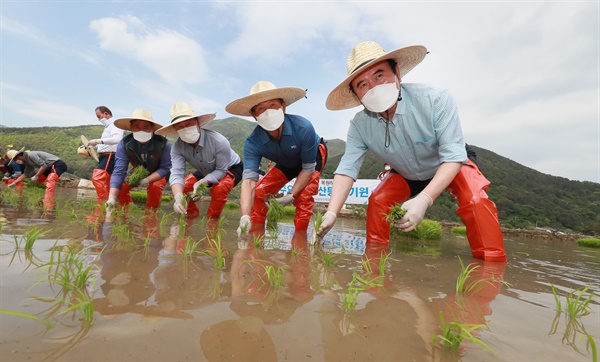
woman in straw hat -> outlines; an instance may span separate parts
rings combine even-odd
[[[215,131],[202,128],[215,118],[216,114],[197,115],[190,105],[184,102],[177,102],[170,109],[171,124],[158,130],[157,134],[167,135],[176,133],[179,137],[172,148],[172,168],[169,182],[175,199],[174,208],[175,212],[182,214],[187,214],[190,218],[199,216],[199,210],[193,199],[189,201],[186,209],[183,203],[184,193],[192,192],[194,195],[201,184],[209,185],[211,201],[205,217],[214,220],[219,218],[226,203],[231,190],[241,179],[243,164],[238,154],[232,150],[229,141],[222,135]],[[197,170],[194,174],[185,177],[185,169],[186,161]]]
[[[503,239],[494,203],[489,200],[485,191],[490,184],[481,173],[475,163],[467,157],[466,146],[462,133],[457,107],[448,90],[429,85],[401,83],[401,78],[424,59],[428,51],[422,46],[411,46],[387,52],[378,44],[372,41],[357,44],[347,59],[347,78],[329,94],[325,105],[331,110],[348,109],[360,105],[365,106],[350,123],[345,153],[335,173],[331,199],[318,234],[321,238],[332,228],[357,176],[366,151],[371,150],[392,167],[391,172],[373,192],[369,199],[366,228],[368,242],[388,244],[389,240],[389,223],[383,215],[389,213],[391,206],[403,202],[402,207],[407,211],[404,217],[394,222],[394,226],[403,232],[409,232],[419,225],[428,209],[445,188],[458,200],[459,207],[457,213],[465,224],[473,256],[488,261],[506,262]]]
[[[286,107],[306,96],[306,91],[300,88],[290,87],[277,88],[272,82],[260,81],[250,89],[250,95],[234,101],[225,107],[228,112],[236,115],[253,117],[259,123],[246,141],[244,147],[244,155],[245,167],[243,177],[241,195],[241,216],[238,234],[250,231],[251,225],[261,226],[263,231],[268,208],[265,204],[268,195],[275,194],[289,181],[296,178],[294,185],[287,194],[276,200],[283,206],[293,203],[296,207],[294,222],[296,230],[306,230],[313,212],[314,201],[313,196],[318,193],[321,172],[327,157],[327,150],[323,141],[315,131],[311,122],[300,116],[286,113]],[[263,157],[276,163],[259,181],[259,166]]]
[[[44,206],[49,209],[53,208],[54,204],[54,196],[57,182],[61,174],[67,171],[67,164],[61,160],[58,156],[42,151],[34,151],[24,152],[24,147],[19,150],[9,150],[6,155],[9,159],[8,166],[14,163],[25,166],[23,173],[12,183],[7,187],[13,187],[28,177],[34,182],[41,184],[46,183],[46,188],[44,200]]]
[[[142,179],[139,185],[147,188],[146,208],[156,209],[160,206],[163,190],[167,182],[166,178],[171,168],[171,145],[165,137],[154,133],[163,126],[154,121],[150,112],[144,109],[135,109],[130,117],[118,119],[113,123],[117,128],[132,132],[119,142],[116,150],[115,165],[110,181],[110,190],[107,205],[114,206],[118,198],[120,204],[124,205],[133,203],[130,193],[130,189],[138,185],[130,185],[125,181],[130,163],[132,167],[132,171],[138,167],[143,167],[149,172],[148,176]]]

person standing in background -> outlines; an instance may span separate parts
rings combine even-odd
[[[123,137],[123,130],[118,128],[114,124],[114,120],[112,117],[112,112],[106,106],[98,106],[95,110],[96,116],[98,120],[104,127],[103,132],[100,139],[94,139],[90,140],[87,146],[97,146],[99,162],[97,168],[94,169],[92,176],[92,181],[97,193],[97,199],[99,202],[108,200],[110,189],[110,178],[114,169],[115,161],[115,156],[117,145]]]

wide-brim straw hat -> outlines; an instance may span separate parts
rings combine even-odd
[[[155,132],[155,134],[162,135],[170,135],[177,134],[177,131],[174,126],[175,124],[183,122],[193,118],[197,118],[199,122],[199,125],[201,128],[205,126],[210,122],[216,117],[216,113],[207,114],[201,115],[197,115],[191,106],[184,102],[177,102],[171,107],[170,111],[170,115],[171,121],[170,125],[162,127]]]
[[[139,108],[140,109],[134,109],[131,117],[124,118],[120,118],[114,121],[114,125],[118,128],[129,131],[131,131],[131,121],[136,120],[140,120],[149,122],[153,124],[153,132],[163,127],[162,125],[154,121],[151,113],[147,110]]]
[[[295,87],[287,87],[277,88],[273,83],[266,81],[258,81],[250,90],[250,94],[247,96],[236,100],[230,103],[226,107],[226,111],[231,114],[243,116],[252,116],[251,109],[259,103],[273,99],[283,99],[286,106],[288,106],[302,98],[306,97],[306,90]]]
[[[14,160],[15,157],[21,153],[23,153],[25,149],[25,147],[22,147],[19,151],[12,149],[13,150],[8,150],[6,154],[7,156],[10,160],[7,165],[7,166],[11,165]]]
[[[97,154],[94,148],[90,146],[89,145],[89,140],[83,135],[81,135],[81,139],[84,148],[87,153],[87,155],[91,157],[99,163],[99,159]],[[78,154],[82,155],[81,151],[78,148]]]
[[[373,41],[366,41],[358,44],[354,47],[347,59],[347,78],[331,91],[326,100],[326,107],[330,110],[340,110],[352,108],[361,105],[360,101],[352,91],[350,85],[353,79],[363,70],[374,64],[385,60],[392,59],[398,64],[400,76],[404,76],[424,59],[427,54],[427,50],[424,46],[418,45],[400,48],[393,51],[387,52],[377,43]]]

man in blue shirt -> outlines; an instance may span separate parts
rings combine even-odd
[[[401,78],[424,59],[428,51],[422,46],[413,46],[386,52],[376,42],[368,41],[357,44],[349,55],[347,63],[348,77],[329,94],[326,105],[329,110],[340,110],[362,105],[366,108],[357,113],[349,127],[345,153],[335,173],[331,199],[318,234],[321,238],[332,228],[358,174],[367,150],[371,150],[393,168],[390,173],[373,192],[369,199],[366,228],[368,242],[388,244],[389,240],[389,223],[384,216],[393,205],[403,202],[401,207],[406,210],[405,216],[394,222],[394,227],[408,233],[420,224],[427,210],[445,188],[457,199],[459,206],[457,213],[467,228],[467,235],[474,257],[490,261],[506,262],[503,239],[494,202],[489,200],[485,191],[490,185],[473,161],[468,158],[456,104],[447,89],[421,84],[401,84]]]
[[[313,195],[318,193],[321,171],[325,164],[327,155],[325,144],[315,131],[311,122],[300,116],[286,113],[286,107],[300,99],[305,97],[306,93],[303,89],[292,87],[277,88],[272,82],[260,81],[251,88],[250,95],[231,102],[226,108],[229,113],[241,116],[251,116],[257,121],[258,125],[247,139],[244,148],[244,168],[241,195],[241,216],[238,234],[250,231],[251,225],[255,225],[255,231],[259,226],[263,230],[268,209],[265,203],[269,195],[275,195],[289,181],[296,178],[294,185],[287,194],[276,199],[282,206],[293,204],[296,208],[294,222],[296,230],[307,230],[314,204]],[[276,163],[259,181],[260,163],[263,157]]]
[[[133,203],[130,193],[131,187],[142,186],[147,187],[147,194],[146,207],[150,209],[156,209],[160,206],[163,190],[166,184],[166,179],[171,168],[171,145],[165,137],[154,133],[163,126],[154,121],[150,112],[144,109],[135,109],[132,113],[132,117],[119,119],[114,122],[114,126],[121,130],[133,132],[121,140],[117,145],[114,170],[110,179],[110,189],[107,204],[114,206],[118,198],[120,204],[124,205]],[[139,185],[131,185],[125,181],[130,163],[133,169],[137,167],[143,167],[149,172],[148,176],[142,179]]]

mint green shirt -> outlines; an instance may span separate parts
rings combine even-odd
[[[372,151],[407,180],[427,180],[432,178],[441,164],[445,162],[466,162],[467,158],[457,106],[452,96],[446,89],[430,85],[420,84],[401,84],[402,100],[398,102],[395,114],[389,125],[390,142],[388,147],[385,146],[386,130],[386,120],[378,114],[364,109],[356,114],[350,125],[347,136],[346,150],[335,173],[348,176],[356,180],[368,149]]]

